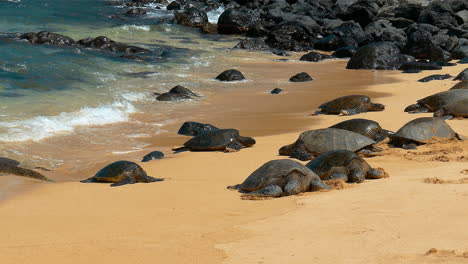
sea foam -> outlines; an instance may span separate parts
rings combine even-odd
[[[220,16],[224,11],[224,7],[219,7],[218,9],[212,10],[208,12],[207,13],[208,19],[210,23],[217,24]]]

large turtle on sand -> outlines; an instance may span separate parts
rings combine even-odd
[[[389,176],[381,169],[374,169],[362,158],[357,155],[354,152],[346,150],[337,150],[323,153],[305,165],[325,181],[330,180],[341,179],[347,182],[351,182],[362,183],[366,178],[374,179],[378,179]]]
[[[400,147],[406,149],[415,149],[418,145],[422,145],[427,143],[433,140],[438,138],[453,139],[461,139],[459,135],[455,132],[452,129],[442,118],[426,117],[418,118],[411,121],[406,124],[401,128],[393,135],[391,137],[390,144],[396,147]]]
[[[20,167],[21,163],[15,160],[7,158],[1,157],[0,158],[0,173],[5,174],[9,174],[26,177],[45,181],[52,181],[43,175],[37,172],[30,169]]]
[[[468,116],[468,99],[462,99],[464,100],[457,101],[451,104],[444,106],[440,109],[434,113],[434,117],[442,117],[446,120],[452,119],[455,117],[463,117],[467,118]]]
[[[329,114],[335,114],[352,115],[366,112],[371,111],[382,111],[385,109],[385,105],[372,103],[369,97],[364,95],[348,95],[350,96],[345,96],[337,98],[333,100],[323,104],[317,107],[321,109],[318,113]]]
[[[279,160],[273,160],[266,163],[256,170],[241,184],[233,186],[229,186],[228,189],[235,189],[245,193],[244,198],[267,197],[277,197],[297,194],[302,192],[313,191],[330,188],[322,182],[318,176],[308,168],[296,161],[287,159],[283,159]]]
[[[284,146],[279,149],[279,155],[284,155],[304,161],[309,160],[318,155],[324,152],[336,150],[349,150],[355,152],[360,151],[364,153],[369,153],[380,150],[373,146],[376,142],[370,138],[354,132],[346,130],[334,128],[327,128],[325,129],[310,130],[301,133],[298,139],[292,144]]]
[[[235,129],[217,129],[219,130],[210,131],[199,135],[185,142],[183,147],[179,147],[173,149],[176,153],[179,152],[191,150],[192,151],[214,151],[219,150],[227,152],[232,152],[237,151],[244,147],[251,147],[256,143],[254,139],[250,137],[244,137],[240,136],[239,131]]]
[[[334,125],[329,128],[335,128],[342,129],[358,133],[371,139],[377,142],[381,141],[385,139],[390,135],[394,133],[393,132],[383,129],[378,122],[372,120],[364,119],[356,118],[358,119],[352,119],[341,122]]]
[[[417,113],[434,112],[442,108],[443,106],[448,105],[460,100],[468,99],[468,89],[456,89],[454,90],[450,90],[434,94],[424,98],[417,101],[417,103],[409,106],[405,108],[404,112]]]
[[[109,186],[113,187],[127,184],[142,183],[148,183],[152,182],[163,181],[163,179],[154,178],[147,175],[145,171],[137,164],[133,162],[127,161],[118,161],[108,165],[96,173],[96,175],[80,182],[87,183],[113,183]]]

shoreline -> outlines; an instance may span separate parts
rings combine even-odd
[[[124,263],[137,260],[141,263],[152,263],[155,259],[170,263],[258,263],[278,263],[290,259],[297,263],[310,263],[310,253],[318,264],[353,260],[349,263],[405,263],[410,260],[419,263],[459,263],[459,256],[437,257],[423,255],[432,247],[449,250],[466,251],[468,233],[462,227],[467,215],[457,206],[447,206],[456,202],[461,205],[468,201],[467,184],[427,184],[421,180],[433,177],[456,179],[465,177],[457,171],[468,168],[468,162],[455,158],[468,154],[468,142],[456,143],[462,152],[448,153],[449,163],[430,159],[438,155],[437,145],[421,146],[415,153],[416,159],[408,159],[406,150],[388,149],[389,154],[367,159],[372,166],[385,168],[390,174],[390,178],[365,182],[347,189],[306,194],[269,200],[249,201],[241,200],[239,193],[227,190],[226,186],[242,182],[251,172],[268,160],[282,158],[276,155],[278,148],[295,140],[299,132],[290,132],[256,137],[257,145],[234,153],[204,152],[186,152],[165,159],[140,164],[151,176],[168,178],[163,182],[110,188],[107,184],[83,184],[75,182],[61,182],[49,184],[37,184],[37,188],[0,202],[0,218],[4,219],[5,234],[0,241],[0,252],[6,263],[26,263],[33,258],[36,263],[49,263],[66,258],[76,262],[91,258],[97,261]],[[456,74],[465,67],[460,65],[441,70],[408,75],[400,74],[394,81],[365,87],[364,94],[386,95],[374,101],[388,105],[384,112],[372,112],[347,117],[323,115],[310,117],[303,112],[295,115],[311,121],[304,126],[310,129],[328,126],[345,119],[364,118],[376,120],[386,129],[395,130],[411,119],[432,115],[403,113],[403,107],[427,95],[450,88],[454,82],[448,80],[419,83],[415,80],[431,74],[445,73]],[[453,120],[448,122],[456,132],[466,135],[467,127],[465,120]],[[339,254],[322,247],[330,242],[344,251]],[[423,232],[434,226],[440,227],[437,232]],[[454,148],[453,141],[441,146],[447,149]],[[270,98],[281,101],[286,99],[280,94]],[[397,243],[398,235],[404,238],[405,243]],[[370,254],[366,253],[376,248],[382,249]],[[363,242],[366,250],[357,249]],[[308,230],[309,225],[321,228]],[[410,197],[412,203],[406,203],[406,197]],[[445,238],[437,243],[438,235]],[[351,221],[342,220],[343,214]],[[297,96],[302,98],[303,94],[298,91]],[[429,199],[427,203],[417,198]],[[34,219],[34,225],[30,225],[30,219]],[[255,133],[244,133],[249,136]]]

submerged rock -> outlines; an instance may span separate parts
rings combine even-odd
[[[312,81],[313,79],[309,74],[305,72],[301,72],[293,76],[288,80],[291,82],[303,82]]]
[[[237,70],[233,69],[229,69],[231,70],[227,70],[218,75],[215,79],[222,81],[237,81],[244,80],[245,78],[241,72]]]
[[[269,93],[274,94],[278,94],[284,91],[285,90],[283,90],[279,88],[275,88]]]
[[[33,44],[47,44],[63,46],[71,45],[75,44],[75,42],[72,38],[58,34],[50,32],[44,31],[40,31],[42,32],[36,32],[38,33],[32,32],[26,33],[19,36],[20,39],[24,39],[28,41]]]
[[[174,87],[169,91],[169,92],[161,94],[155,93],[155,95],[158,95],[156,99],[159,101],[179,101],[193,99],[193,97],[198,97],[198,95],[197,95],[190,90],[182,86],[178,85]]]
[[[154,151],[144,156],[141,162],[146,162],[156,159],[162,159],[164,157],[164,153],[160,151]]]

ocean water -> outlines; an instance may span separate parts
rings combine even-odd
[[[107,153],[127,153],[141,149],[145,145],[135,139],[164,132],[164,125],[175,122],[179,105],[195,105],[201,102],[205,94],[217,88],[211,79],[197,75],[212,70],[213,64],[225,49],[231,48],[235,42],[235,38],[203,35],[196,30],[173,24],[173,11],[167,11],[163,5],[152,5],[147,8],[147,16],[129,17],[125,15],[126,7],[113,5],[111,1],[87,0],[11,0],[0,2],[0,155],[38,163],[45,162],[50,167],[61,166],[66,160],[64,153],[80,146],[87,147],[92,143],[94,148]],[[77,40],[87,37],[107,36],[113,40],[149,49],[152,53],[143,63],[120,58],[116,54],[76,47],[61,47],[45,45],[36,45],[10,38],[15,33],[49,31],[65,35]],[[202,95],[201,101],[177,103],[157,102],[153,93],[166,91],[177,84],[184,85]],[[223,8],[209,12],[210,22],[216,22]],[[63,137],[62,144],[51,146],[49,142],[55,137]]]

